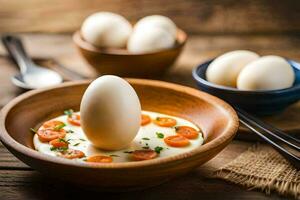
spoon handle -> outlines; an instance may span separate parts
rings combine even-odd
[[[1,38],[4,45],[10,55],[15,63],[17,64],[20,69],[21,73],[24,74],[29,70],[32,65],[32,62],[30,58],[28,57],[26,52],[23,46],[21,39],[15,36],[10,35],[6,35]]]

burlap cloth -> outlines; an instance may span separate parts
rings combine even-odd
[[[275,191],[281,195],[293,197],[300,200],[300,170],[297,170],[292,166],[278,153],[271,147],[266,145],[256,144],[231,162],[215,172],[214,177],[220,178],[225,180],[248,188],[249,189],[257,189],[263,191],[268,194]]]

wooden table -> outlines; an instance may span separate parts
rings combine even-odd
[[[0,199],[69,199],[78,197],[87,199],[88,197],[127,199],[227,199],[280,199],[280,197],[274,194],[269,196],[257,191],[249,191],[236,185],[230,184],[224,181],[209,178],[212,172],[235,158],[255,143],[235,140],[228,147],[212,160],[190,173],[167,183],[147,190],[124,193],[101,193],[93,191],[89,191],[82,188],[77,188],[47,179],[42,175],[19,161],[0,144]],[[247,35],[209,36],[191,36],[184,52],[174,67],[161,79],[191,86],[195,86],[191,76],[191,69],[198,64],[223,52],[236,49],[248,49],[256,51],[261,54],[275,54],[300,60],[300,39],[299,35]],[[27,34],[23,36],[30,55],[39,58],[54,58],[67,67],[73,70],[88,76],[93,76],[94,73],[80,57],[72,43],[70,35],[53,35]],[[0,107],[4,106],[8,101],[21,92],[10,83],[10,76],[16,72],[16,69],[8,65],[7,60],[2,57],[0,60]],[[0,54],[5,55],[4,49],[0,46]]]

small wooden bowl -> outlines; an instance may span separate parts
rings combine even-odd
[[[162,74],[174,63],[176,59],[179,55],[187,39],[187,36],[185,32],[181,30],[178,30],[177,37],[177,41],[174,47],[156,52],[140,54],[133,54],[124,49],[98,48],[83,40],[81,36],[80,31],[75,32],[73,36],[73,40],[80,52],[83,57],[98,73],[103,74],[112,74],[120,76],[131,77],[150,77],[157,76]]]
[[[82,96],[89,83],[88,81],[73,83],[65,83],[60,86],[54,87],[47,89],[30,91],[14,99],[1,110],[0,119],[0,139],[10,152],[25,163],[35,169],[43,173],[52,177],[83,186],[100,190],[109,190],[116,191],[143,188],[159,184],[179,175],[183,174],[201,165],[212,158],[228,145],[233,138],[238,128],[238,118],[234,110],[225,102],[215,97],[203,92],[190,88],[174,84],[158,81],[135,79],[128,79],[129,83],[133,86],[139,96],[143,110],[155,111],[181,117],[193,122],[201,128],[204,134],[205,144],[187,152],[173,156],[145,161],[135,162],[100,164],[82,163],[75,161],[49,156],[38,152],[33,149],[33,134],[28,130],[32,127],[36,127],[46,120],[62,114],[63,110],[71,108],[78,111]]]

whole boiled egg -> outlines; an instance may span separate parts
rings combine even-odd
[[[172,35],[172,34],[161,28],[155,27],[148,27],[148,28],[136,30],[133,32],[128,41],[127,48],[129,52],[136,53],[147,53],[154,52],[160,50],[167,49],[173,47],[175,43],[175,39]]]
[[[98,12],[93,14],[86,18],[82,25],[81,30],[81,34],[84,40],[95,46],[100,47],[122,48],[126,47],[127,41],[132,31],[132,25],[122,16],[114,13],[108,12]]]
[[[96,147],[106,150],[118,150],[124,148],[130,144],[137,134],[140,127],[141,113],[141,107],[138,96],[135,91],[127,81],[119,77],[110,75],[106,75],[98,78],[90,84],[83,95],[80,107],[81,117],[81,125],[85,134],[91,143]]]
[[[220,85],[232,87],[236,87],[236,84],[237,78],[241,70],[249,63],[259,58],[259,55],[254,52],[246,50],[237,50],[229,52],[228,52],[216,58],[208,67],[206,73],[206,79],[210,82]]]
[[[176,38],[177,30],[176,24],[169,18],[165,16],[159,15],[150,15],[152,16],[147,16],[141,19],[136,23],[134,27],[134,31],[143,30],[148,28],[155,27],[163,29],[167,32],[171,34],[174,38]]]
[[[270,55],[268,56],[264,56],[250,63],[243,68],[238,77],[237,82],[237,88],[243,90],[271,90],[282,89],[290,87],[293,85],[295,78],[295,74],[291,66],[284,58],[277,56]]]

